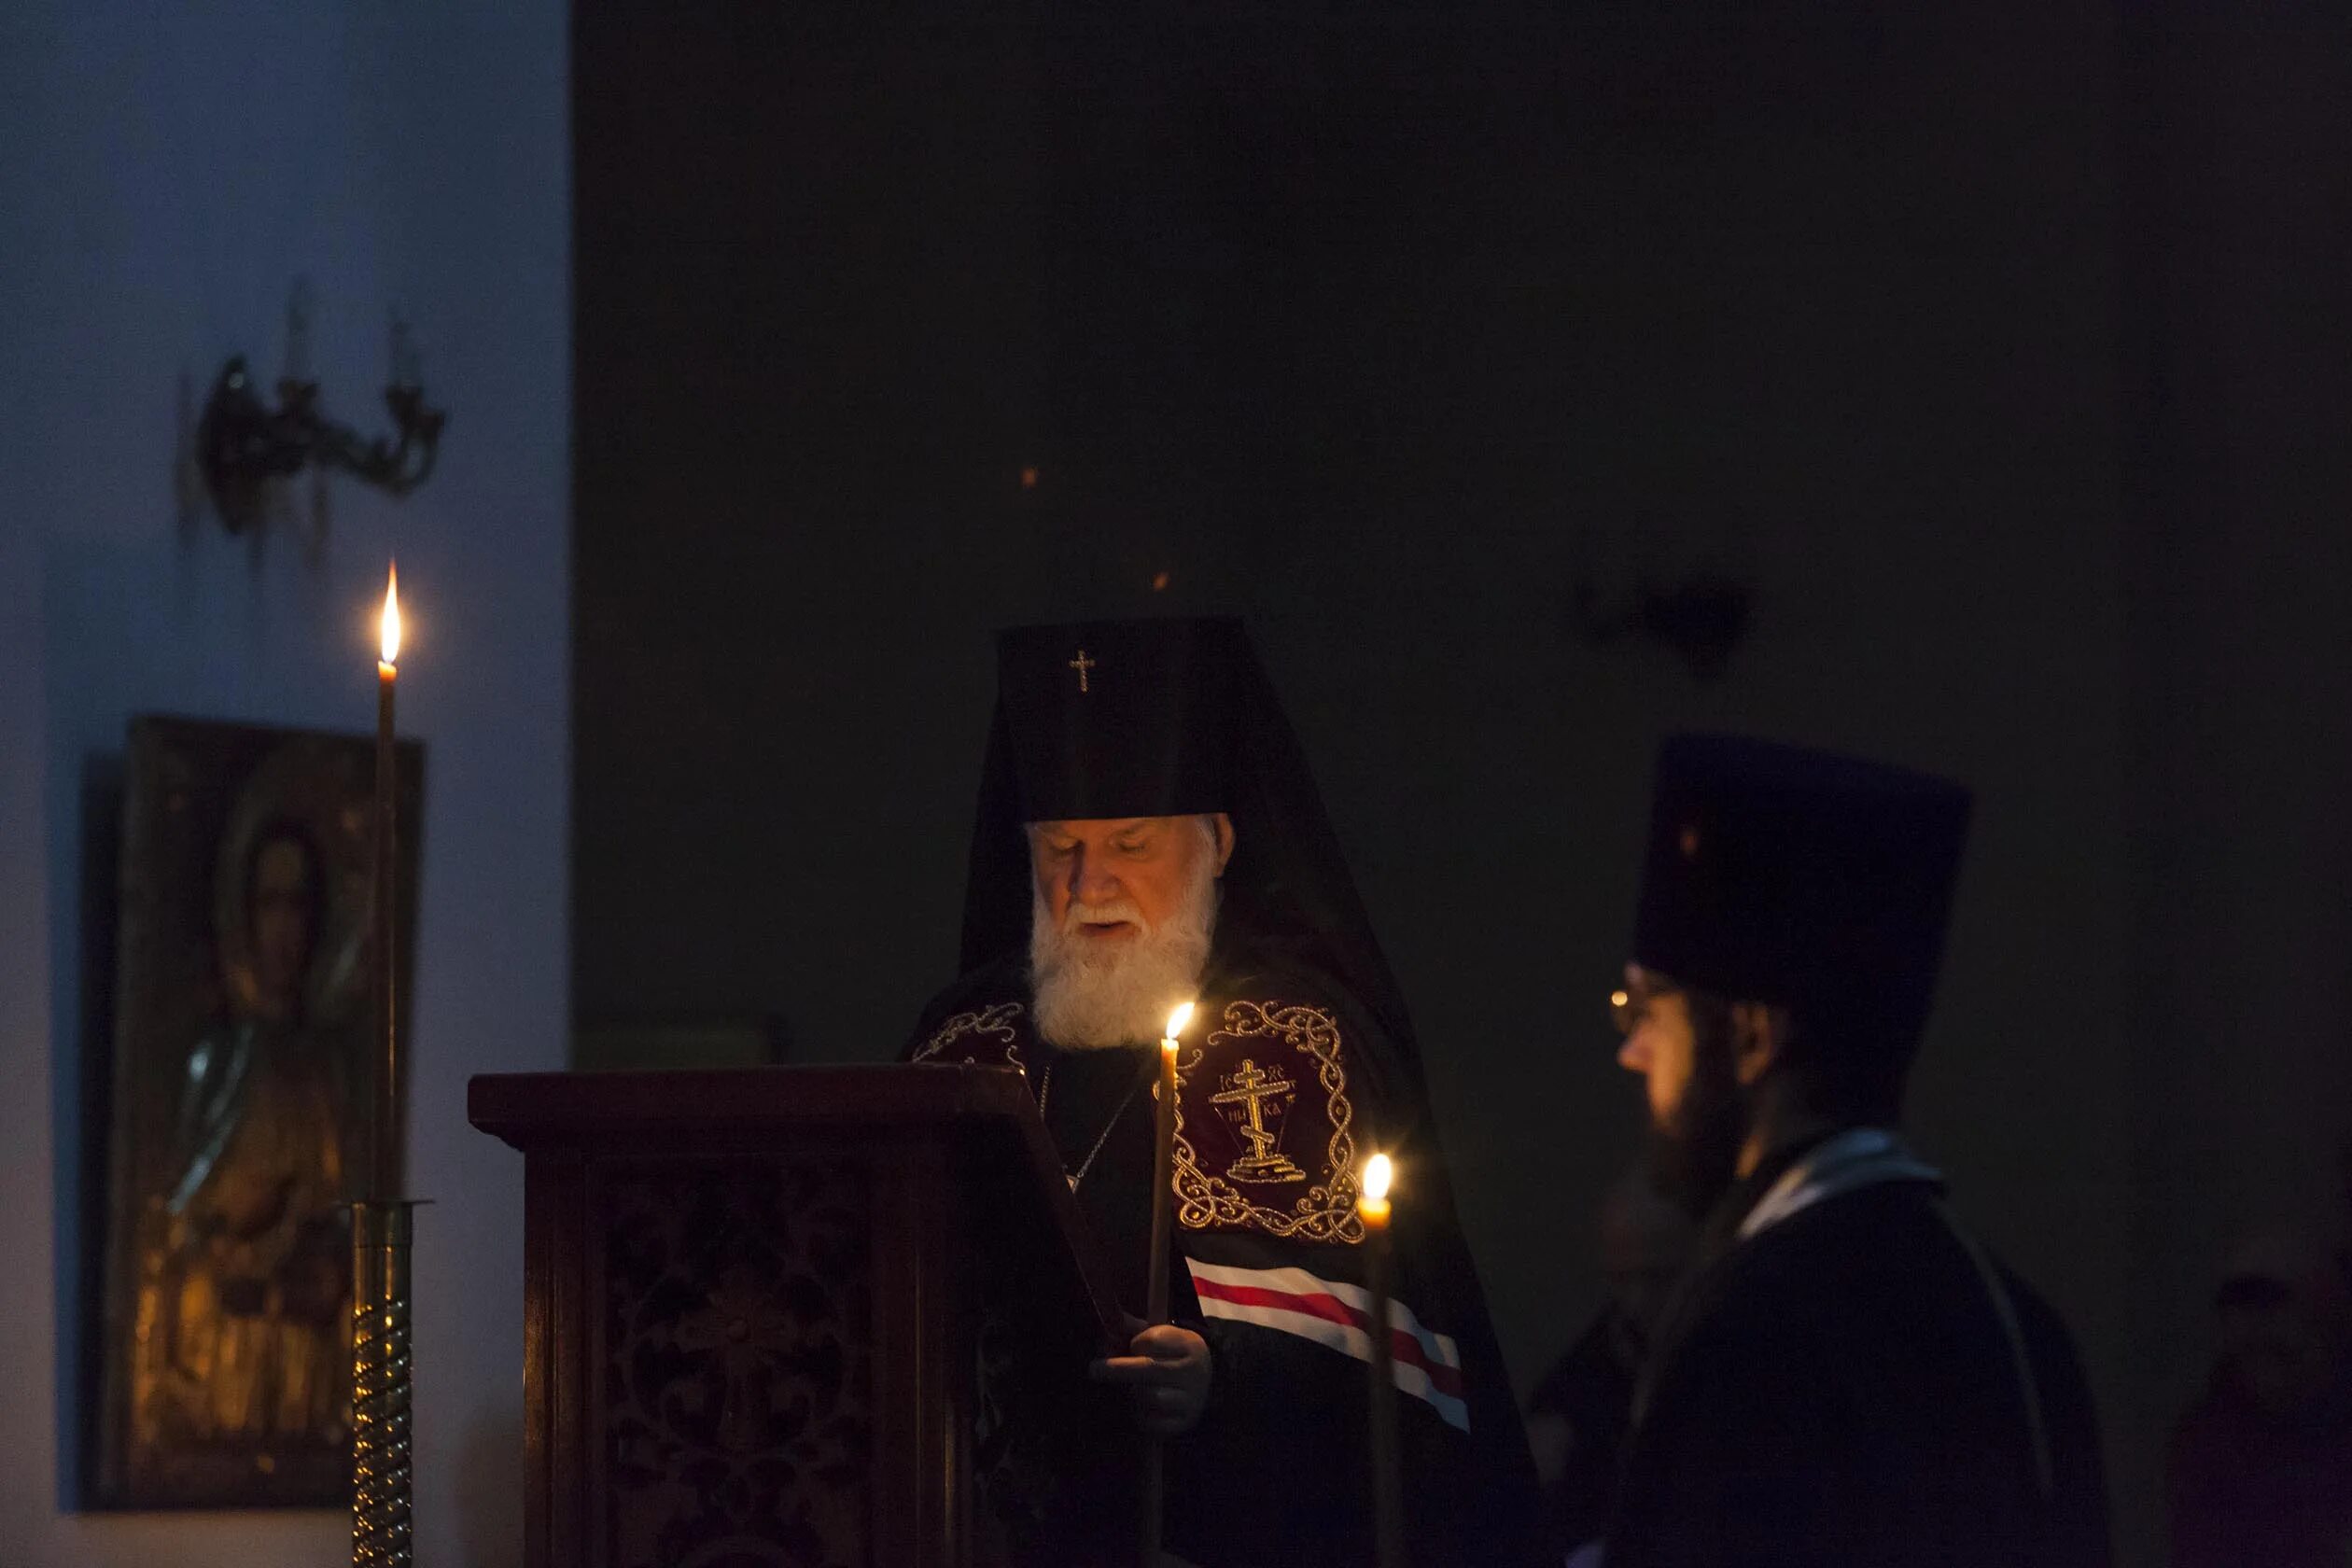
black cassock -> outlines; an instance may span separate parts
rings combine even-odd
[[[1026,965],[1035,894],[1025,822],[1225,814],[1236,835],[1218,896],[1214,944],[1177,1060],[1179,1132],[1172,1175],[1171,1312],[1211,1344],[1214,1371],[1199,1427],[1167,1446],[1166,1547],[1201,1568],[1335,1568],[1371,1561],[1366,1235],[1354,1209],[1361,1164],[1376,1150],[1395,1157],[1393,1347],[1405,1506],[1414,1568],[1507,1568],[1536,1560],[1533,1469],[1456,1211],[1410,1018],[1356,891],[1299,744],[1239,622],[1203,617],[1015,628],[999,637],[999,698],[982,773],[966,892],[961,981],[930,1005],[907,1058],[1016,1066],[1027,1074],[1107,1263],[1108,1282],[1130,1311],[1140,1309],[1150,1221],[1153,1115],[1143,1084],[1157,1049],[1057,1053],[1037,1038]],[[1137,1441],[1125,1391],[1086,1385],[1080,1367],[1046,1365],[984,1323],[979,1481],[1013,1561],[1053,1568],[1135,1561]]]
[[[1405,1510],[1416,1568],[1532,1561],[1533,1492],[1525,1443],[1414,1083],[1398,1081],[1396,1056],[1367,1014],[1327,976],[1229,937],[1220,940],[1178,1058],[1180,1134],[1172,1188],[1171,1317],[1208,1339],[1214,1365],[1210,1400],[1199,1427],[1167,1445],[1166,1549],[1203,1568],[1358,1564],[1371,1561],[1367,1340],[1362,1329],[1365,1235],[1353,1209],[1360,1161],[1377,1148],[1397,1155],[1395,1327]],[[1037,1039],[1023,963],[1006,959],[966,977],[927,1009],[907,1059],[1018,1066],[1029,1078],[1092,1228],[1108,1281],[1130,1313],[1141,1309],[1155,1126],[1148,1085],[1157,1048],[1063,1053]],[[1087,1387],[1079,1368],[1026,1364],[1017,1345],[990,1344],[984,1327],[984,1430],[978,1446],[983,1501],[1013,1561],[1057,1566],[1133,1561],[1140,1452],[1125,1390]]]
[[[1743,1240],[1738,1229],[1805,1150],[1792,1150],[1742,1183],[1711,1222],[1702,1261],[1672,1315],[1645,1383],[1606,1551],[1609,1568],[2104,1568],[2109,1558],[2105,1489],[2092,1400],[2067,1331],[2045,1303],[1963,1236],[1943,1211],[1939,1184],[1925,1175],[1879,1181],[1826,1196]]]

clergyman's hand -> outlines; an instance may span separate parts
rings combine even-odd
[[[1133,1337],[1128,1355],[1095,1361],[1089,1371],[1096,1380],[1131,1387],[1138,1425],[1145,1434],[1163,1438],[1182,1435],[1197,1425],[1206,1406],[1211,1376],[1211,1355],[1203,1337],[1184,1328],[1165,1324],[1145,1327]]]

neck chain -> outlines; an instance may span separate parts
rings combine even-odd
[[[1076,1192],[1099,1155],[1113,1130],[1135,1098],[1143,1080],[1139,1076],[1114,1109],[1082,1163],[1073,1174],[1065,1167],[1065,1173],[1072,1193]],[[1049,1103],[1051,1083],[1055,1063],[1048,1061],[1042,1075],[1038,1103],[1042,1119]]]

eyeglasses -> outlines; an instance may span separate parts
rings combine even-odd
[[[1669,978],[1652,972],[1645,972],[1642,983],[1636,987],[1620,987],[1612,992],[1609,1001],[1612,1021],[1621,1036],[1631,1036],[1645,1021],[1649,1004],[1659,997],[1678,992],[1682,988]]]

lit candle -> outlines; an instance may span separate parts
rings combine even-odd
[[[1169,1259],[1172,1193],[1172,1152],[1175,1120],[1176,1066],[1180,1034],[1190,1019],[1195,1004],[1186,1001],[1171,1013],[1162,1040],[1155,1099],[1155,1134],[1150,1260],[1147,1280],[1147,1318],[1153,1324],[1167,1323],[1169,1315]]]
[[[1390,1308],[1393,1259],[1390,1226],[1392,1209],[1388,1196],[1393,1181],[1393,1163],[1386,1154],[1374,1154],[1362,1171],[1357,1213],[1365,1229],[1366,1276],[1370,1323],[1369,1428],[1377,1564],[1381,1568],[1400,1568],[1404,1564],[1400,1468]]]
[[[401,624],[397,597],[397,565],[389,570],[381,626],[372,884],[375,985],[381,1052],[372,1099],[371,1197],[384,1200],[397,1197],[398,1141],[399,1097],[395,986],[395,858],[397,839],[395,777],[395,698]]]
[[[1147,1319],[1154,1325],[1169,1322],[1169,1260],[1172,1199],[1172,1152],[1175,1122],[1176,1073],[1179,1036],[1195,1010],[1190,1001],[1179,1005],[1170,1015],[1160,1047],[1155,1096],[1155,1155],[1147,1282]],[[1147,1568],[1158,1568],[1163,1520],[1164,1466],[1162,1445],[1155,1438],[1144,1445],[1143,1482],[1140,1498],[1141,1549],[1138,1561]]]

